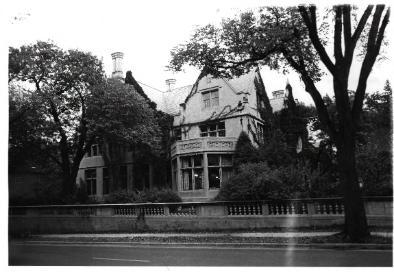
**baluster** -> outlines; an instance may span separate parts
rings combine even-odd
[[[294,203],[291,203],[291,214],[295,214],[295,208]]]
[[[327,212],[328,214],[332,214],[333,212],[333,203],[328,203],[327,206],[328,204],[327,209],[328,209]]]
[[[250,212],[250,205],[247,205],[247,212],[246,210],[247,214],[248,215],[252,214]]]

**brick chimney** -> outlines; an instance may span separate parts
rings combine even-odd
[[[124,53],[120,52],[115,52],[111,54],[113,62],[113,67],[112,78],[124,79],[123,72],[123,61]]]

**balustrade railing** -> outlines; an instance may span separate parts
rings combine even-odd
[[[150,203],[116,204],[76,205],[58,205],[36,206],[9,206],[9,216],[79,216],[83,217],[90,216],[105,216],[136,217],[142,214],[149,217],[166,216],[178,217],[197,216],[283,216],[301,215],[306,216],[320,215],[329,216],[344,215],[344,209],[343,200],[340,198],[321,198],[317,199],[301,199],[279,200],[255,201],[233,202],[196,202],[174,203]],[[366,208],[367,212],[390,214],[392,213],[392,197],[365,198]],[[384,205],[378,202],[386,203]]]

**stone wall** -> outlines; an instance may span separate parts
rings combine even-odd
[[[312,228],[336,226],[344,224],[343,206],[340,199],[310,199],[306,200],[288,200],[280,202],[211,202],[189,203],[133,204],[47,206],[23,207],[10,207],[9,224],[10,234],[36,233],[59,233],[114,232],[159,231],[209,231],[232,230],[259,230],[267,228],[300,228],[305,227]],[[381,198],[377,200],[365,200],[368,221],[369,225],[375,227],[392,227],[392,199]]]

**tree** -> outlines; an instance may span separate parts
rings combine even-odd
[[[90,97],[88,98],[87,119],[89,131],[95,135],[95,140],[101,145],[104,160],[109,169],[109,173],[112,178],[112,190],[118,187],[118,173],[115,169],[124,161],[127,150],[140,151],[141,149],[146,156],[153,156],[160,153],[161,145],[161,131],[156,118],[156,112],[132,85],[122,83],[121,81],[114,79],[108,79],[107,81],[94,87]]]
[[[385,15],[381,16],[385,10],[385,5],[368,6],[357,23],[352,20],[353,7],[349,5],[337,5],[330,12],[334,17],[333,42],[334,62],[325,49],[328,42],[329,23],[325,20],[319,27],[315,6],[303,6],[286,8],[268,7],[262,8],[257,12],[244,12],[238,18],[224,19],[220,27],[209,25],[197,29],[189,42],[172,49],[172,57],[169,67],[178,72],[186,64],[198,67],[215,76],[235,76],[240,75],[261,64],[268,65],[272,68],[285,70],[292,69],[299,74],[305,86],[305,90],[310,94],[315,104],[318,116],[325,130],[338,149],[338,170],[344,193],[345,215],[345,226],[344,233],[354,241],[362,240],[369,235],[363,201],[362,201],[356,169],[355,151],[356,145],[356,133],[359,125],[368,77],[379,54],[390,15],[390,9],[386,9]],[[321,94],[315,84],[325,72],[321,68],[321,62],[333,78],[333,90],[335,95],[338,123],[334,123],[329,114]],[[348,79],[356,48],[361,48],[359,55],[363,58],[357,87],[354,96],[354,103],[349,102]]]
[[[258,156],[257,149],[253,146],[251,141],[248,135],[245,131],[242,131],[239,136],[235,147],[234,160],[234,166],[237,167],[241,164],[249,162],[257,162],[258,158]]]
[[[382,91],[378,91],[371,94],[367,94],[364,109],[361,120],[360,131],[358,132],[356,153],[357,165],[362,184],[362,192],[366,195],[392,195],[392,131],[391,119],[392,105],[392,92],[390,84],[387,80]]]
[[[34,135],[43,142],[40,148],[51,157],[54,162],[61,168],[63,184],[63,193],[69,196],[73,191],[80,161],[93,140],[93,136],[88,134],[86,115],[86,99],[90,92],[92,87],[102,82],[104,78],[100,61],[89,53],[73,50],[64,51],[52,43],[44,42],[38,42],[35,44],[9,49],[9,83],[20,83],[19,93],[29,94],[37,103],[39,114],[45,125],[40,129],[34,129]]]

